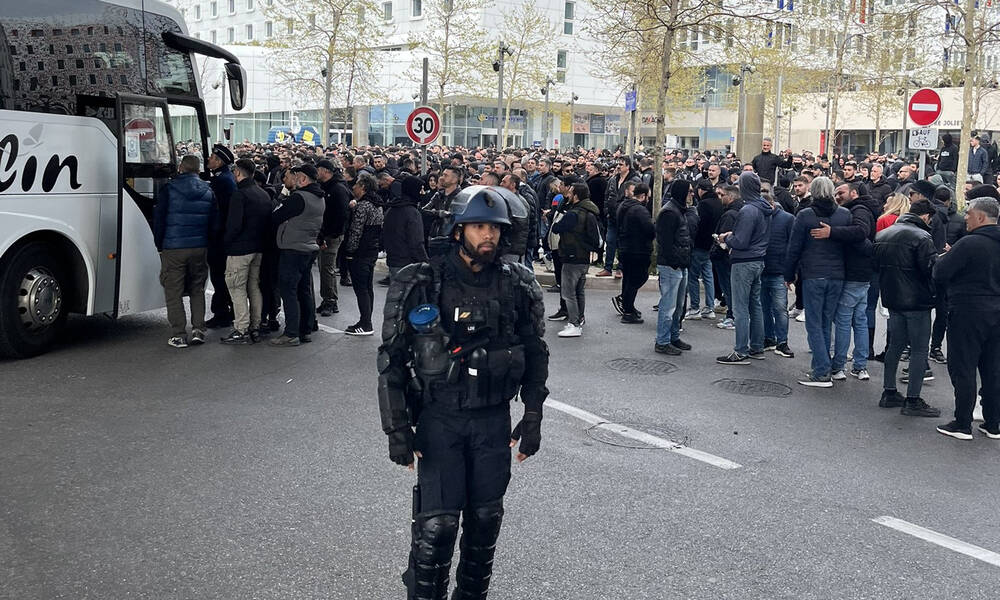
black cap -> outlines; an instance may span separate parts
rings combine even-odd
[[[1000,200],[1000,193],[994,186],[987,184],[983,184],[974,187],[965,194],[965,199],[970,200],[978,198],[990,198]]]
[[[235,162],[235,157],[232,151],[227,147],[221,144],[215,144],[212,153],[218,157],[225,164],[230,165]]]
[[[583,179],[577,175],[573,174],[568,175],[564,175],[559,178],[564,185],[571,185],[575,183],[584,183]]]
[[[922,199],[911,203],[910,207],[908,212],[919,216],[922,215],[933,215],[936,211],[936,210],[929,200]]]
[[[332,161],[328,159],[323,159],[318,161],[315,165],[317,169],[322,168],[327,170],[332,173],[338,170],[338,169]]]
[[[313,181],[316,181],[318,176],[316,167],[307,163],[300,166],[291,168],[291,173],[300,173],[304,174],[308,177]]]

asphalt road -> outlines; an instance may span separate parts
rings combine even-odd
[[[894,517],[996,553],[1000,551],[1000,443],[981,436],[963,443],[933,432],[942,419],[914,419],[877,407],[882,365],[872,363],[873,381],[840,383],[832,390],[806,389],[794,381],[808,363],[803,324],[792,323],[793,360],[770,355],[750,366],[722,366],[713,361],[732,347],[733,335],[706,322],[688,321],[683,336],[695,349],[679,358],[652,353],[656,295],[642,291],[638,304],[648,319],[644,325],[621,326],[611,312],[609,291],[591,290],[584,338],[560,340],[550,326],[551,398],[622,425],[737,463],[739,468],[725,469],[644,443],[547,408],[541,453],[514,467],[491,599],[655,599],[998,598],[1000,567],[873,522],[873,518]],[[405,597],[398,576],[406,564],[412,473],[391,463],[377,417],[374,362],[378,340],[321,332],[302,348],[228,347],[215,343],[183,350],[169,348],[163,311],[110,322],[102,318],[72,319],[66,342],[45,357],[0,365],[0,598],[283,598],[388,599]],[[951,388],[944,368],[934,367],[939,379],[925,387],[925,399],[951,412]],[[349,289],[340,314],[320,322],[340,330],[357,319]],[[741,386],[740,378],[771,382]]]

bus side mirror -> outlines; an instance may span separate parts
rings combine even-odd
[[[237,63],[225,63],[225,70],[229,89],[231,105],[234,110],[238,111],[244,108],[246,93],[246,72],[243,66]]]

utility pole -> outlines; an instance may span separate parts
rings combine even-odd
[[[543,127],[543,132],[544,130],[542,149],[547,150],[550,139],[550,125],[549,102],[549,96],[550,88],[555,82],[549,77],[541,91],[544,96],[544,113],[543,118],[544,122]]]
[[[908,90],[910,81],[909,76],[904,75],[904,80],[902,106],[902,120],[900,142],[899,156],[901,157],[905,156],[907,141],[907,123],[909,96]]]
[[[429,59],[426,56],[422,61],[422,82],[420,96],[422,106],[427,106],[428,102]],[[421,175],[426,176],[428,170],[427,159],[427,144],[423,144],[421,151]]]
[[[506,141],[501,139],[505,132],[506,125],[506,121],[503,117],[503,73],[505,56],[512,56],[513,52],[502,40],[499,44],[497,60],[493,64],[493,68],[498,74],[498,87],[497,110],[496,124],[497,132],[497,151],[502,148]]]
[[[638,132],[637,117],[638,101],[637,97],[636,84],[632,83],[632,90],[633,94],[636,94],[636,103],[630,115],[629,140],[629,154],[634,163],[636,142],[639,138]]]
[[[778,150],[777,146],[780,146],[780,134],[781,120],[784,115],[782,113],[782,97],[783,75],[779,73],[777,84],[777,93],[775,103],[775,115],[774,138],[774,142],[776,146],[775,150]]]

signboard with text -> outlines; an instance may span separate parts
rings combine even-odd
[[[934,128],[918,128],[914,129],[910,129],[909,136],[909,149],[914,150],[931,150],[937,148],[938,144],[938,129]]]

